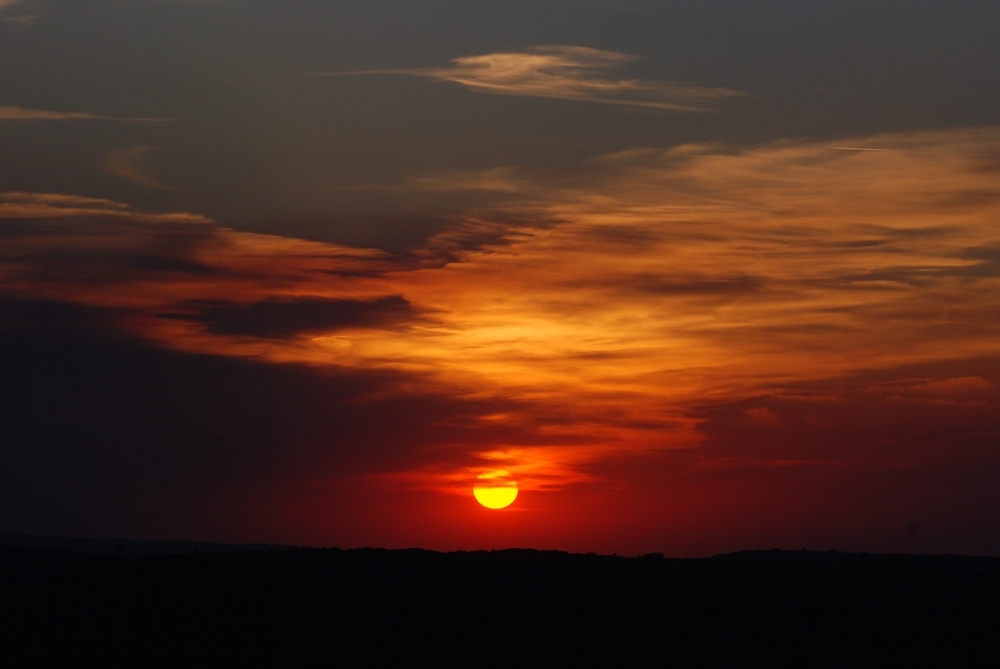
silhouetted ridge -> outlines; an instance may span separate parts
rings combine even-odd
[[[429,662],[437,666],[583,665],[742,666],[750,657],[781,666],[901,665],[907,662],[960,664],[982,655],[1000,658],[996,631],[1000,622],[1000,559],[956,556],[882,555],[800,551],[752,551],[698,559],[673,559],[657,555],[625,557],[521,549],[443,553],[423,550],[307,549],[204,551],[154,555],[68,551],[51,547],[0,547],[0,622],[14,640],[5,651],[18,667],[56,662],[96,662],[107,666],[183,666],[315,666]]]

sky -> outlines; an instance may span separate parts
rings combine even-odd
[[[0,531],[42,535],[464,550],[512,547],[687,556],[763,548],[1000,554],[1000,79],[1000,5],[994,2],[770,0],[628,1],[0,0]],[[477,476],[503,469],[518,483],[518,497],[505,509],[484,509],[471,494]]]

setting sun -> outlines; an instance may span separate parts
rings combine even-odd
[[[473,489],[474,496],[482,506],[492,509],[500,509],[509,506],[516,499],[518,492],[517,483],[506,470],[493,470],[477,477],[477,482]]]

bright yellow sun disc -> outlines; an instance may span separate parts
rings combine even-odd
[[[506,470],[496,470],[479,475],[473,489],[473,493],[478,502],[485,507],[492,509],[500,509],[508,506],[516,499],[518,492],[517,483]]]

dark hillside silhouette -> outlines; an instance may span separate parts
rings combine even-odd
[[[878,555],[799,551],[744,552],[702,559],[669,559],[657,554],[631,558],[530,550],[441,553],[421,550],[315,549],[204,551],[135,557],[122,551],[98,554],[39,547],[1,547],[0,552],[0,622],[12,640],[3,651],[12,666],[40,666],[54,662],[106,666],[361,666],[397,662],[422,662],[437,666],[741,666],[761,661],[794,666],[958,666],[980,656],[1000,657],[1000,559],[951,556]]]

